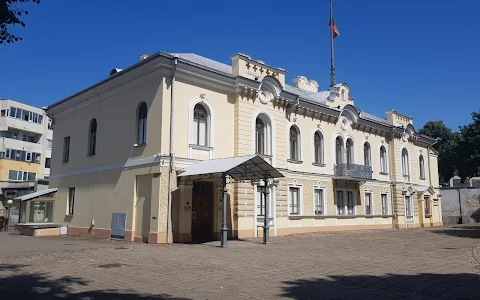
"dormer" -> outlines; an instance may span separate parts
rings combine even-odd
[[[318,83],[314,80],[309,80],[304,76],[299,76],[293,79],[294,87],[313,93],[318,93],[318,87],[319,87]]]
[[[345,83],[340,83],[335,85],[335,86],[330,88],[330,94],[328,98],[327,99],[327,104],[331,107],[338,108],[342,108],[346,105],[354,105],[353,98],[350,96],[349,89],[348,85]]]
[[[234,76],[240,76],[254,80],[258,81],[262,81],[263,77],[270,76],[275,78],[284,86],[285,84],[285,78],[286,70],[279,68],[275,68],[267,65],[264,61],[260,60],[253,60],[250,56],[243,54],[239,53],[231,57],[232,61],[232,72]]]

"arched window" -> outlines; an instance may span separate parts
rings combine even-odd
[[[384,146],[381,146],[380,149],[380,172],[383,173],[388,173],[387,170],[387,162],[386,151]]]
[[[300,159],[300,143],[299,145],[300,138],[298,129],[294,126],[292,126],[291,125],[289,134],[290,146],[290,159],[293,160],[299,161]]]
[[[139,105],[138,110],[137,137],[137,143],[140,144],[146,144],[147,130],[147,106],[145,102],[143,102]]]
[[[353,151],[353,141],[350,139],[348,139],[346,143],[346,163],[349,164],[353,164],[354,160]]]
[[[335,146],[336,162],[337,165],[343,164],[344,158],[343,160],[344,154],[344,148],[343,141],[341,137],[337,137]]]
[[[365,142],[364,145],[364,165],[367,166],[371,166],[371,148],[369,143],[367,142]]]
[[[341,99],[344,101],[346,101],[346,95],[345,90],[342,89],[341,94]]]
[[[266,148],[265,150],[266,140],[266,136],[265,132],[266,130],[264,122],[259,118],[257,116],[256,121],[256,128],[255,126],[256,134],[256,153],[259,154],[266,154]]]
[[[409,161],[408,152],[406,148],[405,147],[402,151],[402,175],[405,176],[409,176]]]
[[[193,144],[203,146],[208,146],[208,115],[207,111],[204,106],[200,104],[196,104],[194,108],[193,119]]]
[[[92,119],[90,123],[89,130],[88,149],[88,154],[89,156],[97,154],[96,153],[97,127],[97,123],[96,119]]]
[[[324,146],[323,136],[318,130],[314,135],[314,157],[315,163],[322,164],[324,163],[324,154],[323,156]]]
[[[423,179],[425,178],[425,168],[423,155],[420,155],[419,158],[419,164],[420,178]]]

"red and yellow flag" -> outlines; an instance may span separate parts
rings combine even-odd
[[[332,29],[333,39],[340,35],[340,33],[335,23],[335,22],[333,15],[329,23],[328,28]]]

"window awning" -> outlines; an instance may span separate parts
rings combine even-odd
[[[237,181],[250,180],[255,180],[284,177],[281,173],[272,166],[261,157],[257,155],[248,155],[250,156],[245,156],[217,159],[201,161],[184,169],[184,172],[178,175],[178,177],[196,177],[221,178],[224,173]]]

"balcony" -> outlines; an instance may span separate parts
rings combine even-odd
[[[340,165],[335,165],[334,173],[335,177],[341,177],[341,179],[353,179],[351,180],[358,179],[356,180],[372,179],[372,168],[369,166],[353,164],[338,164]]]

